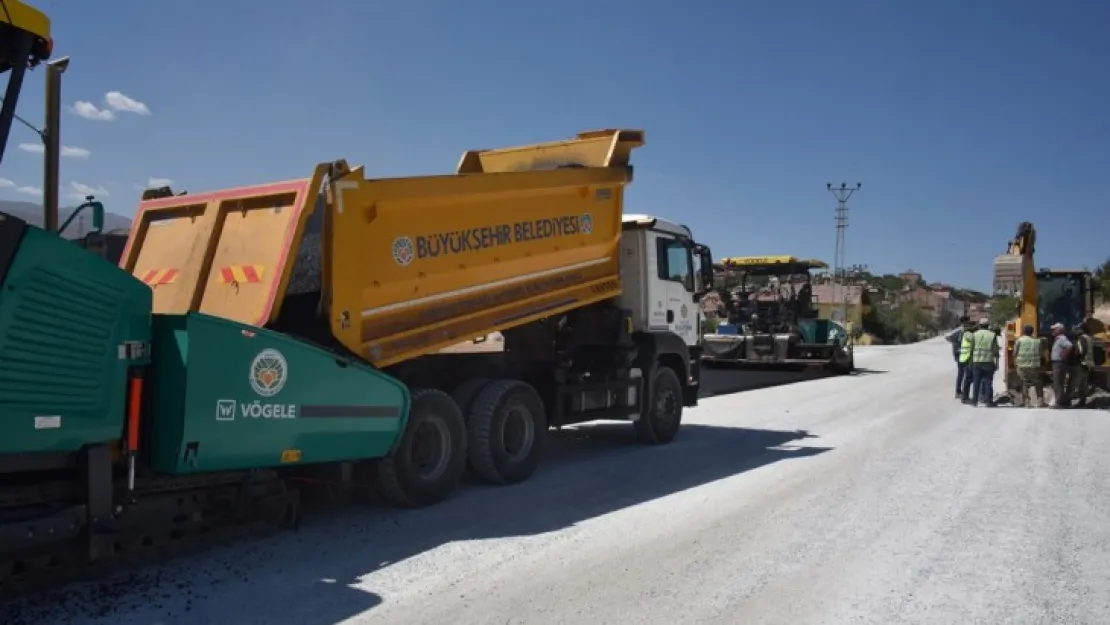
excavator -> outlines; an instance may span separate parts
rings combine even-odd
[[[1046,375],[1051,371],[1048,357],[1052,325],[1061,322],[1070,338],[1074,338],[1074,328],[1084,322],[1094,340],[1096,369],[1092,372],[1089,382],[1091,386],[1109,392],[1110,367],[1106,357],[1110,336],[1104,323],[1093,316],[1098,285],[1092,272],[1081,269],[1064,270],[1058,269],[1036,268],[1034,261],[1036,230],[1031,222],[1022,222],[1004,254],[997,256],[994,262],[994,297],[1015,297],[1018,302],[1018,317],[1006,323],[1004,336],[1005,344],[1002,354],[1006,393],[1014,405],[1022,403],[1021,385],[1011,356],[1014,343],[1025,325],[1032,326],[1034,333],[1042,342],[1042,366]]]
[[[49,59],[53,50],[50,20],[45,14],[18,0],[0,0],[0,75],[7,74],[8,79],[0,112],[0,163],[5,153],[21,90],[28,70]]]

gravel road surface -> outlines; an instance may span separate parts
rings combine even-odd
[[[707,399],[686,414],[685,430],[673,445],[649,449],[633,443],[628,425],[589,426],[556,434],[548,460],[532,481],[513,487],[469,486],[440,507],[420,511],[360,510],[317,521],[299,531],[212,552],[115,581],[77,588],[61,599],[0,607],[0,622],[66,623],[352,624],[686,624],[933,623],[947,625],[1018,623],[1110,623],[1110,412],[967,408],[952,398],[953,364],[943,342],[933,341],[906,347],[863,347],[856,353],[860,374],[730,393],[753,385],[744,372],[711,371]]]

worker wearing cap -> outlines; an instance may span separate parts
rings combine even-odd
[[[1064,333],[1064,326],[1060,323],[1055,323],[1051,326],[1052,336],[1052,344],[1050,352],[1050,358],[1052,369],[1052,380],[1054,396],[1053,408],[1067,408],[1070,404],[1067,394],[1067,379],[1069,371],[1069,364],[1074,346]]]
[[[1092,337],[1088,334],[1086,322],[1077,325],[1075,329],[1076,333],[1075,348],[1075,361],[1072,366],[1069,374],[1068,397],[1078,399],[1077,407],[1086,407],[1089,375],[1095,366],[1094,355],[1094,345]]]
[[[1041,371],[1041,344],[1039,340],[1033,337],[1034,328],[1030,325],[1025,325],[1022,329],[1022,336],[1015,341],[1012,356],[1021,385],[1021,391],[1022,403],[1027,407],[1039,407],[1044,406],[1044,392]],[[1031,386],[1036,391],[1037,405],[1033,405],[1029,392]]]
[[[953,356],[957,365],[957,371],[955,393],[956,399],[968,400],[971,385],[972,375],[969,368],[972,345],[971,337],[975,329],[969,318],[965,315],[960,318],[961,326],[945,337],[952,345]]]
[[[993,379],[996,371],[999,357],[998,335],[990,329],[989,322],[985,317],[979,320],[978,328],[973,334],[971,359],[972,365],[972,391],[968,403],[973,406],[981,402],[985,406],[994,407]]]

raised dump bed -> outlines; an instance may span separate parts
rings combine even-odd
[[[583,133],[570,140],[503,149],[467,151],[461,158],[457,174],[385,179],[367,178],[362,166],[350,169],[345,161],[318,165],[310,177],[284,182],[142,201],[120,266],[153,287],[154,312],[178,314],[196,311],[253,325],[288,329],[322,308],[331,327],[313,338],[334,341],[377,366],[389,366],[470,339],[619,295],[619,250],[623,188],[631,180],[630,153],[644,142],[641,131],[609,130]]]

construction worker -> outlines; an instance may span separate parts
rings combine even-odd
[[[1069,401],[1073,397],[1078,399],[1077,407],[1085,407],[1087,402],[1089,375],[1095,366],[1094,353],[1094,345],[1092,337],[1088,333],[1086,321],[1076,326],[1075,355],[1075,362],[1072,367],[1069,377],[1068,392]]]
[[[1052,338],[1052,344],[1050,352],[1050,358],[1052,370],[1052,380],[1054,396],[1054,401],[1051,407],[1056,409],[1067,408],[1070,404],[1067,394],[1067,379],[1069,371],[1069,363],[1074,347],[1072,343],[1064,333],[1064,326],[1057,322],[1051,326]]]
[[[974,327],[967,315],[959,318],[960,327],[948,334],[946,338],[952,345],[953,356],[957,366],[955,394],[956,399],[968,400],[972,376],[969,368],[971,349],[971,335],[974,331]]]
[[[1044,392],[1041,371],[1041,344],[1039,340],[1033,337],[1034,328],[1030,325],[1025,325],[1022,329],[1022,336],[1015,341],[1012,356],[1021,385],[1021,392],[1022,404],[1027,407],[1044,407]],[[1031,386],[1036,391],[1037,405],[1033,406],[1029,391]]]
[[[975,406],[981,402],[984,406],[991,407],[995,406],[993,391],[993,379],[996,371],[999,356],[998,335],[990,329],[989,322],[985,317],[979,320],[978,329],[973,333],[971,358],[972,366],[972,391],[968,403]]]

